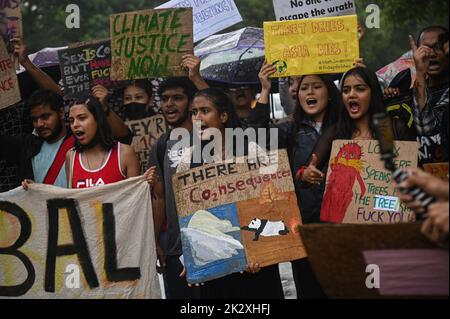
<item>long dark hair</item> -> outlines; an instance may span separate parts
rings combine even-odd
[[[384,103],[382,90],[376,74],[366,68],[358,67],[352,69],[345,73],[341,81],[341,90],[342,92],[346,79],[350,76],[359,76],[371,90],[371,98],[368,112],[369,116],[369,127],[372,133],[372,135],[375,139],[375,131],[372,119],[374,114],[387,112]],[[356,125],[348,113],[347,108],[341,108],[336,130],[336,139],[352,139],[353,135],[356,130]]]
[[[211,101],[218,109],[220,113],[228,113],[228,121],[224,124],[225,128],[241,128],[242,124],[228,95],[222,90],[215,88],[208,88],[199,91],[195,94],[194,98],[199,97],[203,97]]]
[[[328,103],[325,111],[325,115],[322,128],[325,129],[333,123],[335,123],[339,114],[339,111],[342,107],[342,98],[340,93],[334,82],[331,77],[324,75],[316,75],[323,81],[326,86],[328,93]],[[305,75],[301,76],[297,90],[296,101],[296,108],[293,117],[297,131],[301,124],[305,121],[314,121],[304,110],[301,105],[300,100],[298,97],[300,92],[300,88],[305,78],[312,75]]]
[[[85,105],[90,113],[93,115],[95,120],[98,125],[96,135],[92,141],[87,145],[82,145],[77,139],[74,146],[75,150],[82,152],[99,144],[107,151],[111,150],[114,145],[114,140],[111,128],[107,121],[105,113],[103,112],[103,108],[101,104],[98,99],[90,95],[85,98],[79,99],[74,102],[71,106],[78,105]]]

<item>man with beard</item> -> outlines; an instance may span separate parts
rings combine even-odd
[[[412,36],[410,36],[410,43],[413,51],[417,74],[414,91],[414,114],[417,132],[419,136],[420,142],[419,156],[421,166],[426,163],[441,162],[443,158],[441,147],[441,130],[443,114],[449,108],[449,60],[444,48],[447,41],[448,43],[448,29],[440,26],[426,27],[420,34],[417,45]]]
[[[54,92],[47,90],[39,90],[34,93],[27,102],[27,108],[30,113],[34,129],[34,133],[22,136],[4,136],[0,135],[0,159],[4,159],[10,163],[18,166],[18,172],[20,180],[32,180],[38,183],[42,183],[67,188],[67,182],[64,164],[66,152],[73,148],[75,140],[73,136],[66,126],[65,121],[64,103],[62,96]],[[120,118],[111,111],[106,111],[108,122],[113,129],[113,135],[119,138],[124,143],[131,144],[131,134]]]

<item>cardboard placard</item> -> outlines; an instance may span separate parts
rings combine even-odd
[[[141,176],[117,183],[88,189],[67,189],[41,184],[32,184],[28,191],[18,188],[5,193],[0,193],[0,248],[0,298],[55,299],[114,299],[125,298],[148,299],[161,299],[161,294],[155,265],[157,259],[155,246],[150,189],[145,177]]]
[[[424,164],[424,171],[428,173],[445,181],[449,181],[449,163],[432,163],[430,164]]]
[[[264,32],[266,56],[266,60],[277,67],[277,72],[273,77],[281,77],[296,76],[308,74],[318,74],[341,73],[345,72],[354,67],[353,63],[359,56],[358,23],[356,15],[349,16],[278,22],[264,22]]]
[[[193,54],[193,31],[192,8],[178,8],[174,9],[167,9],[147,10],[110,15],[110,31],[112,47],[112,76],[113,81],[142,79],[156,77],[162,77],[187,76],[187,71],[182,69],[180,65],[183,56],[187,54]]]
[[[207,165],[176,174],[173,178],[174,191],[179,219],[185,264],[187,271],[187,279],[189,283],[198,283],[222,277],[235,272],[243,271],[250,262],[258,263],[263,267],[301,258],[306,256],[297,228],[301,223],[301,218],[286,150],[280,150],[256,161],[246,158],[239,158],[234,162]]]
[[[334,140],[329,164],[326,189],[324,194],[321,211],[321,220],[326,222],[363,224],[368,223],[397,223],[414,221],[414,213],[403,204],[399,199],[391,172],[386,171],[380,157],[380,146],[378,141],[370,140],[362,141]],[[396,164],[398,168],[416,168],[418,159],[418,144],[414,142],[401,142],[397,141],[395,146]]]
[[[7,51],[4,42],[0,37],[0,109],[2,109],[15,104],[21,101],[21,98],[19,86],[14,64],[9,55]]]
[[[152,117],[131,121],[126,121],[125,123],[133,134],[134,135],[132,145],[133,146],[139,161],[141,165],[141,173],[145,173],[148,168],[148,163],[150,152],[152,146],[168,129],[167,124],[163,115],[157,115]]]
[[[294,20],[298,20],[312,18],[317,18],[348,15],[356,15],[356,6],[354,0],[338,0],[316,1],[294,0],[273,0],[273,4],[277,21]]]
[[[73,99],[90,93],[95,85],[101,85],[107,88],[111,86],[110,72],[111,68],[111,48],[110,41],[102,41],[90,44],[79,46],[58,51],[61,72],[64,89],[64,97],[67,99]]]
[[[423,265],[428,276],[428,284],[422,287],[422,293],[417,294],[416,289],[412,290],[412,294],[404,292],[403,295],[392,295],[382,290],[390,284],[391,276],[389,269],[385,269],[381,263],[377,264],[380,268],[380,290],[367,284],[373,283],[373,268],[368,268],[370,259],[364,256],[366,252],[388,251],[396,256],[398,251],[411,250],[424,250],[425,256],[430,252],[443,253],[435,245],[421,234],[422,223],[409,223],[411,224],[381,225],[308,225],[300,227],[301,236],[308,253],[308,259],[321,286],[328,298],[363,299],[367,298],[371,299],[393,297],[398,298],[431,296],[428,294],[431,283],[436,283],[436,279],[440,280],[440,286],[446,286],[448,296],[448,280],[442,277],[442,272],[434,272],[436,266],[447,267],[446,272],[448,277],[448,250],[444,250],[447,260],[446,264],[436,265],[432,260],[425,260],[425,264],[418,259],[409,264],[404,265],[402,275],[407,276],[409,271]],[[418,278],[408,276],[409,285]]]
[[[155,8],[157,9],[183,7],[193,7],[193,22],[194,42],[197,42],[238,23],[242,21],[242,18],[237,7],[236,6],[234,0],[211,0],[207,1],[187,0],[172,0]]]

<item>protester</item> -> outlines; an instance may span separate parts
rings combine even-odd
[[[156,114],[152,107],[152,96],[153,94],[151,82],[148,80],[135,80],[131,84],[124,88],[122,96],[123,100],[123,113],[126,120],[137,120],[149,117],[155,116]]]
[[[153,209],[156,246],[160,265],[163,269],[167,285],[166,298],[171,299],[179,299],[200,298],[199,291],[195,288],[189,289],[185,279],[180,277],[184,267],[179,259],[182,254],[180,231],[172,184],[172,177],[175,173],[181,159],[183,150],[171,150],[178,140],[170,140],[170,131],[158,139],[153,146],[150,153],[149,166],[157,166],[157,173],[160,178],[156,182],[154,189]],[[161,83],[158,92],[161,99],[161,110],[168,124],[172,129],[183,128],[189,131],[193,130],[189,111],[194,95],[197,89],[189,79],[183,78],[169,78]],[[161,233],[165,222],[167,223],[166,238],[167,244],[165,248],[161,243]]]
[[[435,243],[443,247],[448,248],[449,244],[449,183],[438,178],[426,173],[419,169],[413,169],[409,171],[409,176],[405,181],[397,186],[402,190],[411,189],[415,187],[419,187],[426,193],[433,197],[437,201],[428,207],[427,213],[428,217],[424,223],[421,230],[425,236]],[[411,196],[401,192],[400,199],[407,204],[408,208],[412,209],[415,213],[419,214],[423,213],[423,207]]]
[[[198,134],[201,141],[201,145],[194,145],[184,152],[180,165],[178,166],[177,173],[203,165],[207,163],[220,162],[233,160],[237,154],[247,155],[252,146],[257,147],[255,143],[251,141],[246,150],[239,150],[233,145],[232,154],[229,154],[225,149],[231,145],[225,141],[225,129],[235,129],[243,127],[231,101],[225,93],[219,89],[210,88],[197,92],[191,106],[192,121],[198,122],[198,130],[194,130],[194,134]],[[281,285],[281,281],[278,269],[278,264],[261,269],[257,263],[247,265],[247,272],[243,274],[234,274],[208,282],[202,288],[202,294],[204,298],[225,299],[231,298],[240,299],[276,299],[283,298],[283,290]],[[213,138],[216,145],[222,145],[222,149],[217,153],[213,153],[209,159],[203,157],[203,146]],[[198,163],[194,161],[193,154],[196,147],[202,147],[202,161]],[[220,132],[220,136],[216,136],[216,132]],[[222,141],[215,141],[218,137]]]
[[[417,42],[410,35],[410,44],[413,51],[416,68],[416,78],[414,90],[414,114],[417,131],[419,135],[420,144],[420,165],[436,162],[442,162],[443,158],[441,146],[441,135],[440,130],[442,123],[442,118],[445,111],[449,106],[449,60],[448,55],[444,52],[445,42],[448,42],[448,29],[441,26],[432,26],[426,28],[420,32]],[[443,36],[446,40],[438,39]]]
[[[69,117],[70,127],[76,139],[74,149],[66,154],[65,166],[67,179],[67,184],[69,188],[87,188],[109,184],[121,181],[127,178],[138,176],[140,172],[140,166],[135,153],[131,146],[114,141],[111,129],[108,124],[100,102],[95,97],[91,96],[86,99],[77,100],[70,108],[70,113]]]
[[[286,121],[273,126],[268,123],[265,127],[274,126],[278,128],[279,148],[287,148],[292,170],[294,176],[308,165],[308,160],[312,157],[312,152],[323,131],[332,125],[337,119],[342,102],[337,88],[330,77],[315,75],[308,75],[294,78],[297,82],[295,114]],[[296,180],[295,186],[303,224],[316,223],[320,221],[320,211],[324,188],[323,184],[310,187],[304,187],[302,180],[311,182],[308,176],[303,176]],[[324,298],[325,296],[306,258],[292,262],[293,273],[297,291],[297,298],[301,299]],[[269,95],[271,84],[269,77],[277,70],[272,66],[265,63],[260,72],[262,91],[256,108],[263,104],[268,112]]]

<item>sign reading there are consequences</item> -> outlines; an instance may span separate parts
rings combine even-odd
[[[239,158],[235,161],[206,165],[179,173],[173,177],[174,191],[179,219],[184,259],[187,271],[187,279],[189,283],[198,283],[222,277],[232,273],[245,270],[249,263],[259,263],[262,267],[302,258],[306,255],[298,230],[301,219],[290,167],[286,151],[282,150],[252,159],[248,157]]]
[[[112,73],[111,78],[115,81],[141,79],[159,77],[187,76],[187,71],[180,67],[182,56],[193,53],[193,31],[192,8],[178,8],[174,9],[147,10],[110,15],[110,32],[112,48]]]
[[[352,68],[355,61],[359,56],[358,23],[356,15],[350,16],[287,21],[281,22],[264,22],[264,32],[266,56],[267,61],[276,66],[277,72],[273,77],[281,77],[296,76],[308,74],[318,74],[341,73],[345,72]]]

